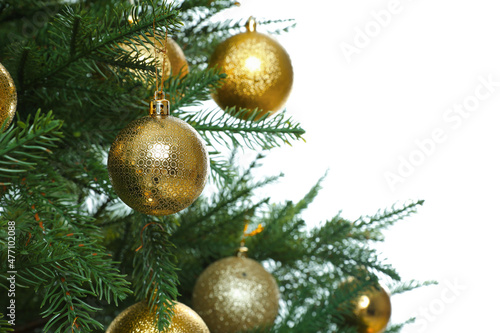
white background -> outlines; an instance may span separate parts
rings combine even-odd
[[[439,284],[392,297],[393,310],[392,323],[398,323],[417,315],[417,322],[403,329],[403,333],[424,332],[490,332],[495,331],[499,294],[497,268],[500,249],[498,242],[499,219],[497,209],[499,199],[500,141],[500,32],[499,5],[493,0],[458,1],[404,0],[338,0],[282,0],[241,0],[241,7],[225,12],[223,18],[238,19],[254,15],[257,19],[296,18],[297,28],[277,38],[291,56],[294,68],[294,87],[287,104],[287,112],[306,129],[306,143],[295,141],[293,146],[272,150],[260,170],[264,176],[283,171],[286,176],[279,184],[265,190],[276,201],[299,200],[329,168],[329,174],[317,199],[304,215],[310,226],[323,222],[341,211],[344,217],[353,219],[407,200],[427,200],[418,213],[386,231],[386,241],[377,248],[401,274],[404,280],[437,280]],[[435,131],[441,131],[440,142],[428,145],[426,155],[416,142],[428,142]],[[388,172],[403,176],[392,188],[385,177]],[[452,110],[457,105],[465,109],[464,102],[471,111],[459,118]],[[348,44],[358,52],[349,56],[341,50]],[[404,169],[401,160],[412,161],[413,170]],[[495,82],[488,87],[482,83],[481,78]],[[370,33],[363,38],[360,31]]]

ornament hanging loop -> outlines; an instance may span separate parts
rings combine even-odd
[[[257,23],[255,20],[256,19],[252,16],[250,16],[245,25],[247,32],[254,32],[256,31]]]
[[[155,91],[154,98],[155,99],[150,101],[150,108],[149,115],[152,116],[156,116],[165,117],[170,115],[170,105],[169,100],[165,99],[165,95],[163,91]]]
[[[237,257],[241,257],[246,258],[248,257],[248,249],[245,245],[244,247],[244,242],[241,242],[240,247],[237,252],[236,255]]]

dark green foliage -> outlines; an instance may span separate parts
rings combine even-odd
[[[139,300],[147,300],[157,314],[159,328],[169,325],[172,300],[176,299],[188,305],[197,276],[212,262],[234,254],[241,242],[245,225],[251,229],[262,223],[263,232],[245,240],[251,257],[261,261],[278,280],[283,306],[274,326],[265,332],[356,332],[346,322],[350,302],[361,290],[333,295],[334,289],[349,276],[356,276],[370,285],[380,278],[395,282],[390,286],[396,294],[424,285],[414,281],[400,283],[398,273],[369,247],[373,241],[383,241],[382,230],[414,212],[422,202],[413,202],[352,221],[337,216],[309,231],[300,215],[319,193],[321,180],[298,202],[275,203],[269,198],[255,199],[255,191],[278,181],[281,175],[255,180],[252,172],[262,160],[262,155],[245,171],[238,168],[235,157],[226,158],[227,152],[240,148],[266,150],[303,139],[304,130],[284,112],[253,122],[234,118],[235,109],[222,110],[204,105],[214,88],[221,84],[226,74],[207,68],[207,60],[218,42],[243,30],[244,21],[212,22],[213,15],[234,5],[234,1],[188,0],[172,5],[157,1],[141,1],[139,6],[130,6],[127,1],[91,0],[2,0],[0,4],[0,61],[15,79],[18,96],[17,120],[0,134],[0,283],[2,294],[7,288],[7,225],[15,221],[16,319],[16,328],[37,332],[102,332],[118,313]],[[158,218],[133,212],[118,199],[109,181],[106,164],[107,152],[117,133],[133,120],[146,115],[155,77],[155,62],[131,56],[126,48],[145,42],[143,38],[155,30],[158,39],[168,33],[183,49],[190,67],[190,74],[182,78],[174,76],[165,80],[165,91],[171,100],[171,114],[191,124],[206,141],[210,154],[211,184],[218,189],[212,194],[200,197],[192,206],[175,215]],[[293,26],[293,19],[259,20],[261,31],[284,32]],[[9,331],[5,316],[0,318],[0,333]],[[1,295],[0,307],[5,310],[8,299]],[[396,325],[387,332],[399,332],[400,326]]]
[[[132,276],[136,286],[136,298],[140,300],[148,298],[150,307],[155,304],[158,318],[158,326],[160,331],[168,325],[170,319],[173,314],[169,300],[176,299],[178,295],[177,286],[179,282],[176,273],[176,267],[172,261],[176,261],[171,251],[172,245],[169,240],[170,233],[163,227],[161,222],[149,222],[142,227],[141,234],[141,245],[135,250],[137,253],[134,257]]]
[[[0,314],[0,333],[5,333],[14,331],[13,330],[13,329],[6,318],[4,318],[3,314]]]
[[[0,139],[0,182],[4,185],[10,185],[10,178],[15,177],[23,176],[26,172],[35,170],[38,162],[53,153],[49,148],[56,147],[56,143],[60,140],[62,134],[59,130],[62,124],[61,121],[54,120],[51,111],[46,115],[42,115],[39,109],[35,115],[32,123],[29,115],[26,122],[18,121],[16,126],[12,126],[4,132]]]
[[[117,304],[129,294],[128,283],[115,267],[106,250],[102,245],[102,236],[99,229],[92,222],[92,218],[81,214],[78,207],[73,205],[71,196],[66,191],[66,185],[62,178],[51,170],[44,170],[39,168],[36,173],[29,174],[19,182],[19,186],[10,188],[3,196],[2,201],[5,208],[0,224],[2,229],[2,240],[6,240],[7,221],[15,221],[17,238],[16,259],[17,281],[19,288],[30,288],[19,292],[24,296],[29,290],[40,295],[40,305],[43,309],[41,316],[50,318],[46,327],[53,327],[55,332],[64,331],[64,327],[75,323],[90,330],[103,326],[92,318],[92,312],[99,310],[86,301],[90,296]],[[6,253],[2,252],[1,275],[6,278],[7,262]],[[46,183],[43,178],[48,176]]]

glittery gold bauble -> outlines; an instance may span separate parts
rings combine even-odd
[[[6,120],[6,123],[4,129],[8,127],[14,118],[17,104],[17,95],[15,86],[12,78],[6,68],[0,63],[0,128]]]
[[[151,43],[153,39],[149,34],[147,37],[140,36],[142,43],[136,43],[132,45],[121,45],[122,49],[130,52],[130,57],[139,59],[140,60],[150,59],[147,63],[155,63],[155,46],[156,48],[156,56],[158,69],[162,69],[163,61],[165,55],[163,52],[164,41],[160,41],[156,37],[154,41],[154,47]],[[179,75],[183,77],[188,74],[189,70],[187,61],[181,48],[170,36],[167,40],[166,47],[165,70],[167,74],[165,78],[171,75]]]
[[[293,81],[293,70],[290,58],[284,48],[274,39],[255,30],[255,21],[251,17],[247,23],[247,31],[231,37],[218,45],[211,58],[209,66],[219,68],[228,75],[224,80],[222,85],[212,96],[215,102],[223,109],[234,106],[251,110],[258,108],[262,110],[255,118],[256,121],[268,112],[272,114],[283,108],[291,90]],[[240,114],[240,118],[247,119],[250,114]]]
[[[353,301],[354,305],[354,314],[355,322],[353,322],[358,328],[358,333],[380,333],[384,331],[390,319],[391,313],[391,306],[390,297],[384,286],[379,285],[376,287],[372,287],[363,292],[360,296]],[[351,288],[356,284],[356,280],[350,279],[340,288]]]
[[[147,303],[143,301],[135,304],[127,308],[116,317],[107,329],[106,333],[159,333],[154,314],[150,312]],[[163,330],[162,333],[210,333],[207,327],[199,315],[187,306],[181,303],[175,302],[174,310],[174,315],[168,328]]]
[[[176,213],[192,204],[203,190],[208,175],[209,163],[207,151],[202,139],[195,129],[187,123],[177,118],[164,113],[163,110],[168,110],[168,100],[162,100],[152,101],[150,115],[131,122],[117,136],[110,149],[108,160],[108,169],[111,182],[118,196],[131,208],[148,215],[167,215]]]
[[[272,325],[278,313],[279,303],[279,291],[275,278],[257,262],[251,259],[243,257],[230,257],[219,260],[212,264],[201,274],[196,283],[193,292],[193,308],[203,319],[212,333],[232,333],[259,327],[263,327]]]

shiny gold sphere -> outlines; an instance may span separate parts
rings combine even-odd
[[[251,19],[247,24],[247,31],[231,37],[218,45],[210,60],[209,67],[217,67],[227,74],[222,86],[212,95],[215,102],[223,109],[234,106],[251,110],[258,108],[262,110],[254,120],[258,120],[268,112],[272,114],[283,108],[286,101],[291,91],[293,80],[293,70],[290,58],[284,48],[274,39],[255,30],[255,22]],[[240,118],[247,119],[250,114],[240,114]]]
[[[272,325],[278,313],[279,305],[279,289],[273,276],[254,260],[242,257],[230,257],[219,260],[212,264],[199,276],[193,291],[193,308],[203,319],[212,333],[232,333],[250,329]]]
[[[355,321],[351,324],[357,325],[359,333],[379,333],[384,332],[387,325],[390,319],[391,313],[391,304],[390,297],[385,287],[379,285],[376,287],[372,287],[363,292],[360,296],[353,301],[354,309],[354,315]],[[357,283],[355,279],[349,279],[342,288],[351,288]]]
[[[167,215],[176,213],[191,205],[203,190],[208,176],[209,162],[207,151],[202,139],[195,129],[185,122],[175,117],[167,116],[152,115],[135,120],[125,127],[117,136],[110,149],[108,160],[108,169],[111,182],[118,196],[130,207],[142,213],[150,215]]]
[[[154,314],[150,312],[146,302],[142,301],[129,307],[122,312],[115,318],[106,331],[106,333],[159,333],[157,328]],[[187,306],[181,303],[175,302],[174,311],[170,326],[160,333],[210,333],[207,327],[199,315]]]
[[[5,67],[0,63],[0,128],[6,120],[5,130],[9,126],[13,119],[15,115],[17,104],[17,94],[13,79]]]
[[[132,58],[137,58],[140,60],[150,59],[148,63],[156,63],[158,66],[160,76],[162,72],[161,70],[164,58],[165,60],[165,67],[166,77],[171,76],[180,75],[181,78],[188,74],[189,70],[187,61],[181,48],[172,38],[168,37],[166,45],[166,53],[163,52],[164,46],[164,41],[156,38],[154,40],[154,46],[152,43],[153,37],[149,35],[146,37],[140,37],[143,43],[136,43],[132,45],[124,45],[120,46],[126,51],[129,51]],[[155,62],[155,47],[156,49],[156,57],[157,61]]]

